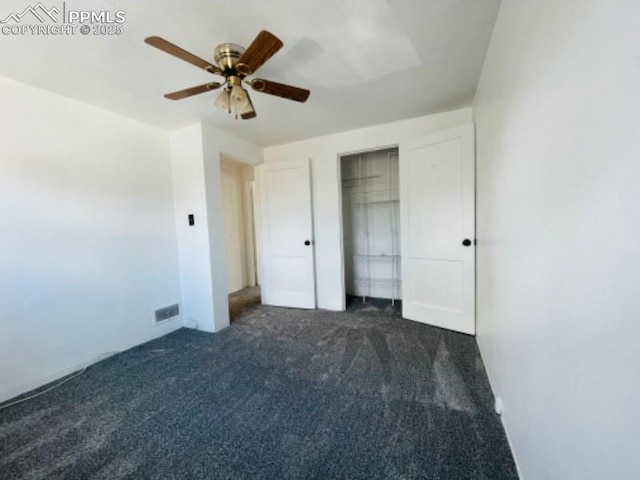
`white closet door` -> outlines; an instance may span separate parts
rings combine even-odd
[[[316,304],[310,173],[309,159],[259,165],[260,224],[261,268],[261,285],[262,303],[270,305],[314,309]]]
[[[474,132],[472,123],[443,131],[418,139],[400,144],[400,196],[403,317],[443,328],[475,335],[475,173]]]

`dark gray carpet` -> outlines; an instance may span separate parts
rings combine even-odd
[[[502,479],[517,478],[499,418],[492,411],[492,397],[474,339],[408,321],[374,307],[354,307],[347,313],[306,311],[258,306],[225,330],[215,335],[184,329],[105,360],[59,388],[34,400],[0,411],[0,479],[144,479]]]

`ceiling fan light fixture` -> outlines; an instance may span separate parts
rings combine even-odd
[[[239,108],[236,109],[238,115],[241,115],[249,113],[254,112],[254,109],[252,104],[248,101],[245,107]]]
[[[165,94],[166,99],[179,100],[220,88],[221,90],[214,103],[218,107],[230,114],[235,112],[236,118],[240,117],[244,120],[255,118],[257,114],[247,91],[243,86],[243,82],[250,86],[253,90],[267,94],[303,103],[310,96],[308,90],[263,79],[246,80],[246,75],[252,75],[277,52],[283,47],[282,41],[266,30],[262,30],[246,49],[240,45],[229,43],[219,44],[214,50],[215,65],[158,36],[147,37],[144,41],[153,47],[204,70],[212,74],[218,75],[224,78],[224,82],[213,82]]]
[[[229,91],[225,88],[221,92],[218,96],[215,101],[215,105],[228,112],[230,111],[230,104],[231,104]]]
[[[245,108],[249,105],[249,100],[247,92],[239,85],[235,84],[232,88],[230,94],[231,98],[231,102],[234,108],[239,111]]]

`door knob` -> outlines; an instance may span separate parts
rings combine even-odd
[[[465,239],[462,241],[462,245],[466,247],[470,246],[472,243],[470,239]]]
[[[305,240],[304,243],[305,246],[309,246],[311,243],[311,241],[309,240]]]

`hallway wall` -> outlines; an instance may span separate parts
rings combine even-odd
[[[251,212],[251,207],[248,203],[249,197],[249,189],[248,182],[253,181],[253,167],[222,157],[221,162],[221,182],[226,244],[227,282],[228,294],[253,285],[252,270],[251,242],[250,237],[252,233],[250,227],[252,223]]]

